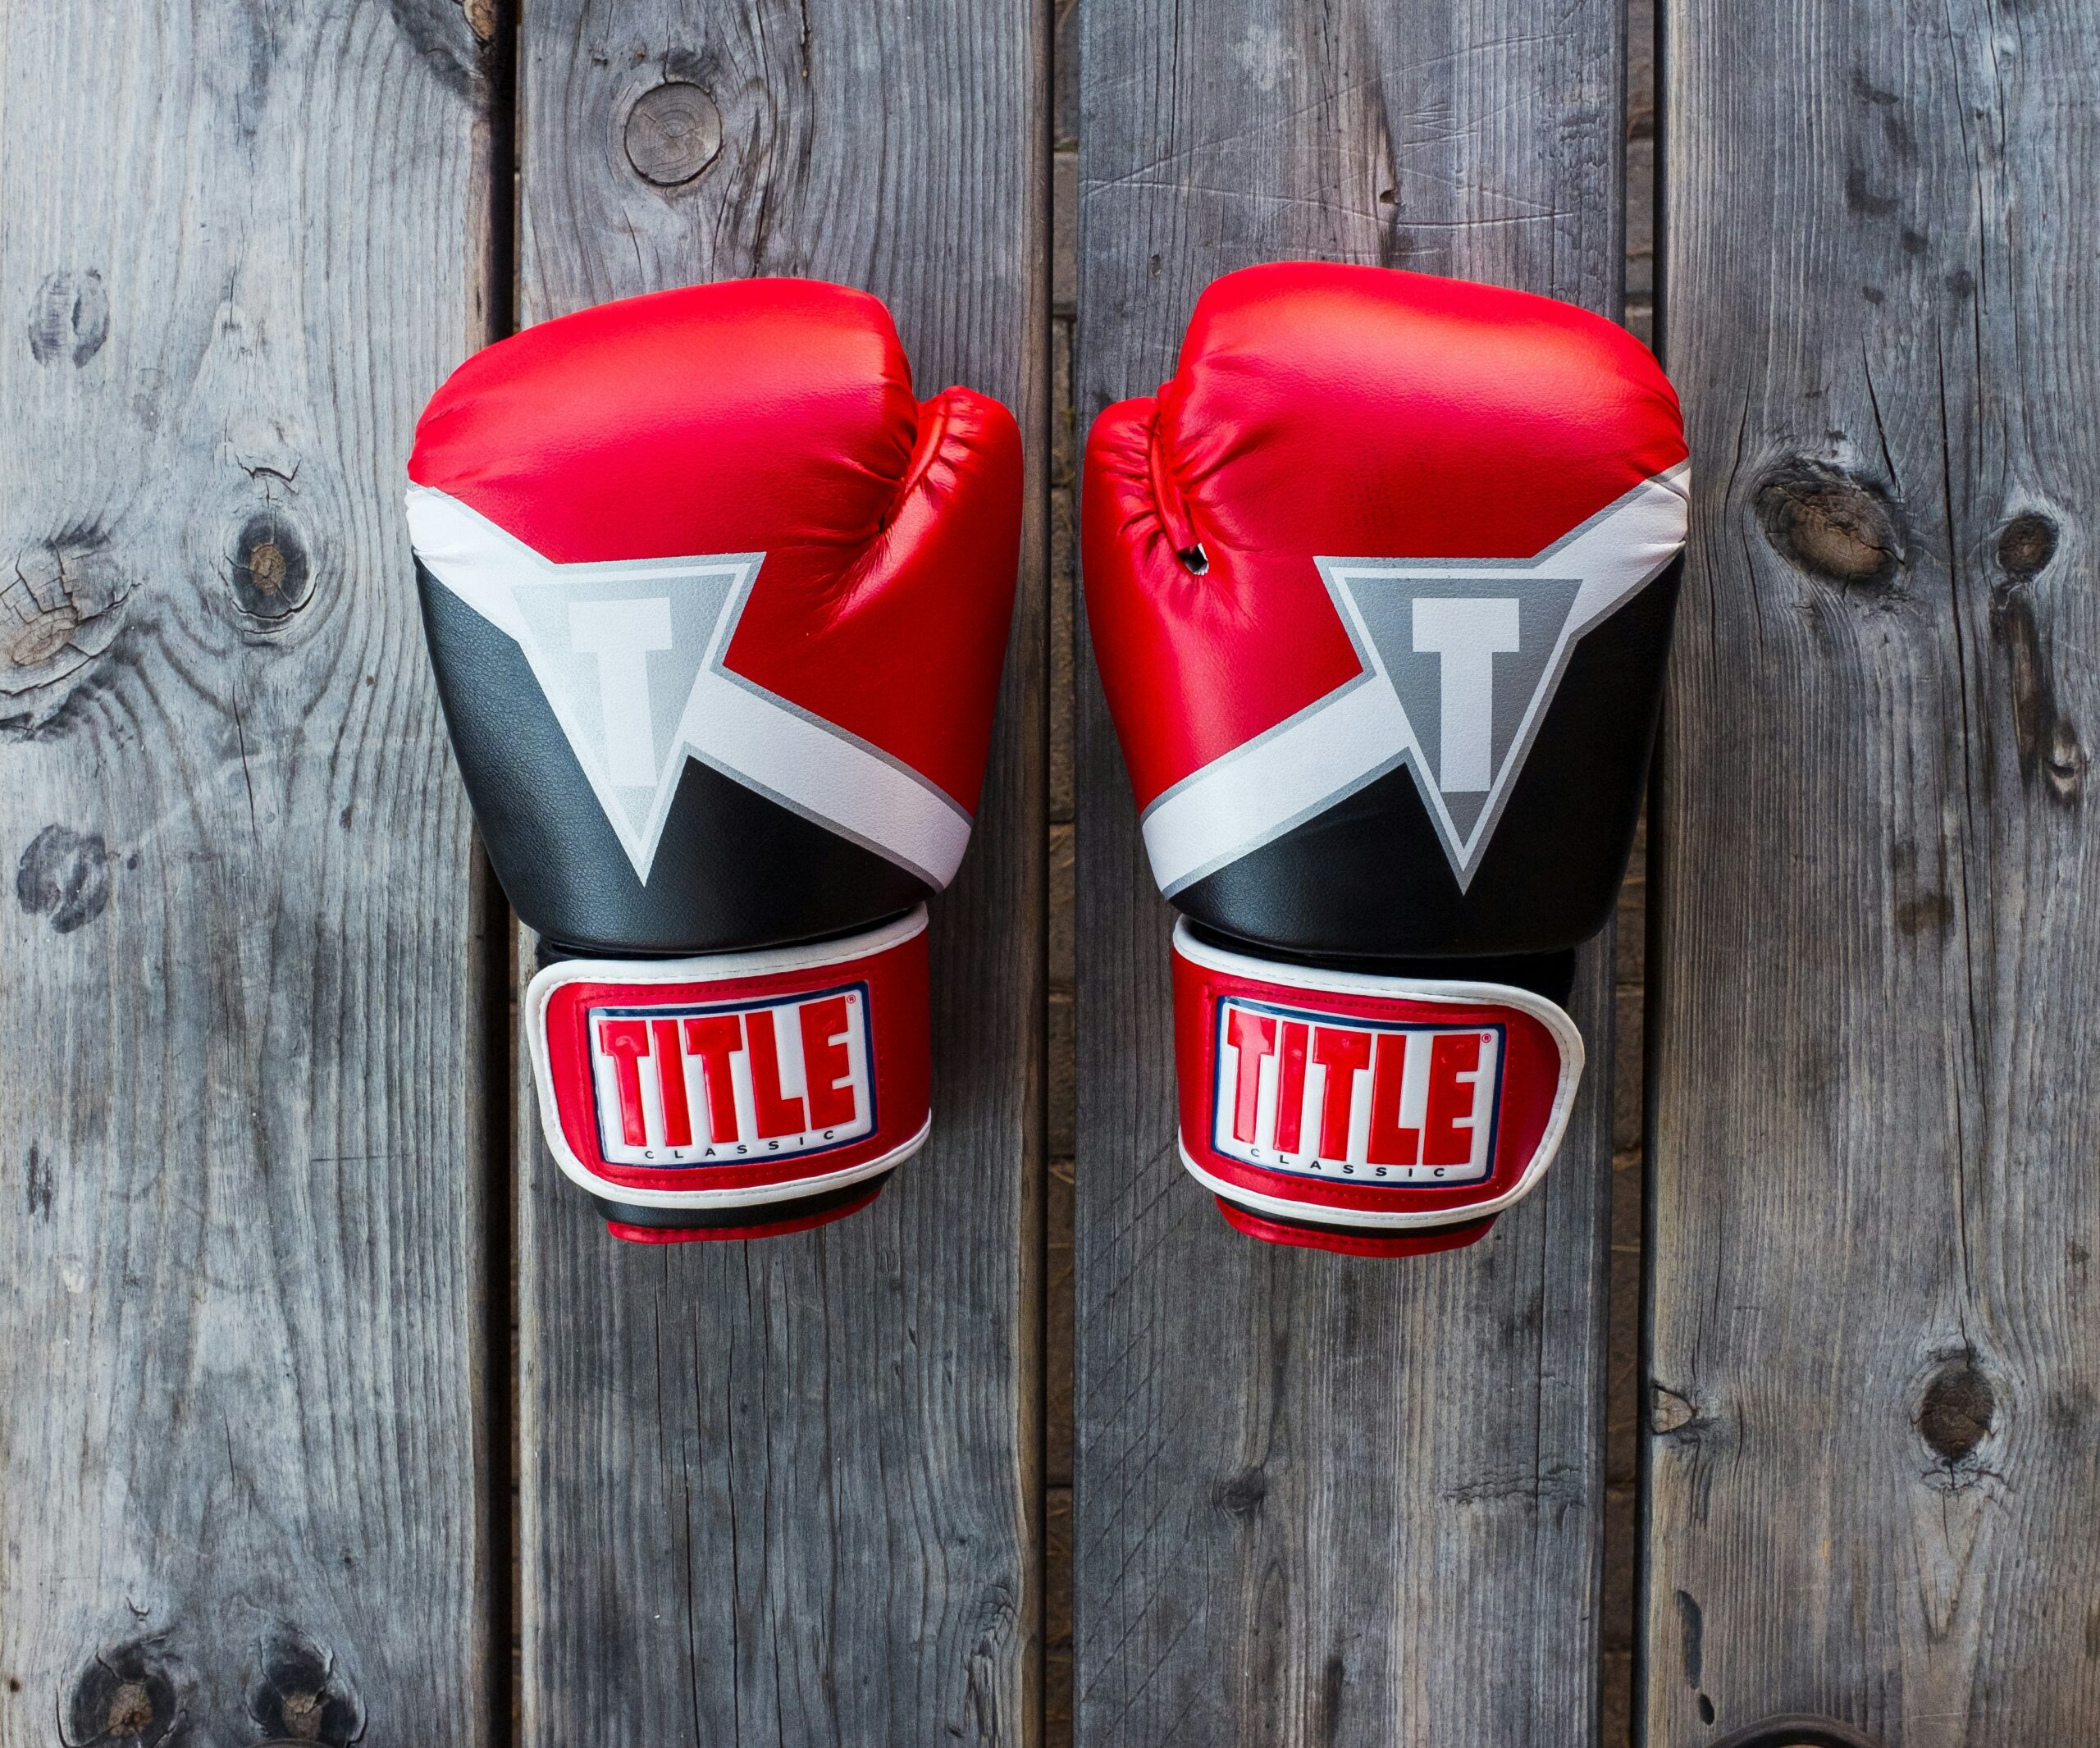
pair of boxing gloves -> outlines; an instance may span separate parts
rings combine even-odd
[[[1386,1256],[1467,1244],[1533,1185],[1558,1147],[1583,1064],[1581,1037],[1564,1010],[1575,945],[1603,925],[1624,870],[1652,739],[1685,525],[1687,456],[1676,397],[1648,351],[1610,323],[1550,299],[1399,272],[1297,262],[1230,274],[1199,299],[1172,381],[1095,421],[1083,479],[1084,587],[1093,646],[1161,888],[1181,914],[1172,944],[1181,1156],[1234,1225],[1264,1239]],[[541,947],[523,1018],[549,1148],[622,1238],[648,1242],[764,1236],[816,1225],[863,1206],[927,1136],[932,1111],[926,899],[954,876],[979,799],[1011,610],[1022,513],[1022,446],[1005,408],[959,387],[920,403],[887,311],[868,294],[811,281],[756,281],[664,292],[552,320],[477,354],[438,391],[418,427],[407,505],[430,646],[459,760],[495,873]]]

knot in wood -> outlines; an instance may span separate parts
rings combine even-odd
[[[1997,551],[1999,565],[2009,577],[2024,580],[2033,577],[2047,566],[2054,554],[2057,541],[2057,528],[2050,518],[2030,512],[2015,518],[2001,531]]]
[[[315,1693],[297,1691],[283,1696],[282,1719],[290,1740],[310,1742],[317,1739],[325,1709],[322,1696]]]
[[[1801,457],[1782,463],[1768,472],[1756,491],[1754,507],[1760,523],[1772,548],[1797,569],[1842,587],[1884,587],[1892,584],[1906,557],[1905,536],[1897,507],[1877,488],[1840,469]]]
[[[20,627],[5,641],[7,659],[17,668],[33,668],[51,661],[64,650],[81,623],[79,613],[69,604],[39,612]]]
[[[344,1748],[363,1736],[365,1719],[361,1701],[328,1651],[296,1626],[280,1622],[266,1634],[261,1645],[261,1673],[249,1697],[249,1715],[272,1743],[321,1743],[331,1748]]]
[[[1936,1371],[1925,1388],[1917,1421],[1918,1430],[1929,1447],[1944,1461],[1954,1464],[1968,1456],[1990,1431],[1995,1408],[1994,1393],[1986,1376],[1967,1357],[1950,1361]]]
[[[1219,1481],[1212,1490],[1213,1507],[1227,1515],[1244,1519],[1258,1513],[1269,1490],[1265,1469],[1256,1464]]]
[[[723,143],[722,116],[715,103],[698,85],[679,80],[661,83],[643,94],[630,110],[624,129],[624,147],[628,161],[637,174],[655,186],[678,186],[698,176],[717,156]]]
[[[144,1734],[153,1723],[155,1712],[150,1690],[143,1681],[122,1682],[112,1694],[107,1717],[107,1733],[112,1737],[134,1738]]]
[[[84,366],[103,348],[109,330],[110,305],[107,290],[100,270],[89,269],[83,273],[64,270],[47,276],[39,285],[30,324],[30,343],[33,358],[43,365],[68,358],[75,368]]]
[[[162,1636],[99,1648],[77,1677],[66,1705],[66,1740],[121,1742],[128,1748],[149,1748],[176,1739],[185,1709],[184,1696],[194,1687],[194,1681],[179,1659],[169,1655]]]
[[[1655,1435],[1668,1437],[1681,1434],[1694,1438],[1708,1422],[1696,1403],[1689,1397],[1662,1384],[1659,1381],[1650,1380],[1649,1398],[1650,1426]]]
[[[78,930],[102,914],[110,898],[109,856],[105,840],[99,833],[80,833],[57,824],[44,827],[25,849],[17,865],[15,890],[17,901],[25,914],[46,915],[53,931],[63,934]]]
[[[109,649],[122,623],[121,605],[133,588],[130,577],[114,560],[107,534],[95,527],[75,527],[53,539],[0,558],[0,720],[33,728],[57,712],[66,694],[54,685]],[[17,698],[29,704],[25,719],[7,705]]]
[[[265,540],[252,549],[248,558],[250,582],[258,593],[273,596],[281,592],[288,563],[281,550],[274,541]]]
[[[2079,744],[2071,723],[2060,718],[2052,726],[2044,763],[2044,774],[2051,789],[2059,800],[2068,802],[2077,799],[2089,760]]]
[[[231,579],[235,594],[243,610],[253,618],[267,622],[280,621],[304,605],[309,596],[310,568],[304,545],[288,518],[274,512],[262,512],[248,518],[238,537]]]

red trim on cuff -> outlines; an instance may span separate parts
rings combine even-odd
[[[1494,1223],[1495,1215],[1455,1225],[1379,1235],[1367,1231],[1346,1232],[1333,1228],[1315,1228],[1263,1217],[1220,1196],[1214,1198],[1225,1220],[1237,1230],[1274,1244],[1360,1257],[1389,1258],[1428,1254],[1466,1248],[1484,1238]]]
[[[789,1235],[820,1227],[844,1218],[870,1205],[888,1180],[887,1176],[874,1180],[865,1193],[814,1212],[795,1213],[778,1220],[739,1225],[678,1228],[642,1226],[608,1220],[607,1230],[614,1238],[628,1243],[646,1245],[663,1245],[705,1242],[742,1241]],[[792,1209],[801,1205],[790,1203],[783,1206]]]

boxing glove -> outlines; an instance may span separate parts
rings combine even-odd
[[[1276,1242],[1374,1256],[1469,1244],[1537,1181],[1560,1141],[1582,1066],[1582,1040],[1564,1010],[1575,947],[1608,919],[1637,824],[1684,541],[1688,464],[1676,396],[1649,352],[1619,328],[1573,307],[1516,292],[1380,268],[1293,262],[1229,274],[1200,297],[1172,379],[1156,395],[1108,407],[1090,431],[1083,481],[1083,562],[1091,637],[1160,888],[1180,913],[1172,952],[1181,1157],[1235,1227]]]
[[[705,285],[614,303],[536,326],[471,358],[437,391],[417,427],[407,505],[429,647],[457,758],[492,865],[518,916],[541,937],[523,1019],[548,1146],[563,1171],[595,1197],[616,1236],[644,1241],[751,1237],[800,1230],[851,1212],[924,1140],[930,1120],[926,897],[947,884],[965,850],[984,772],[1014,591],[1022,498],[1019,432],[1004,407],[961,388],[919,403],[890,316],[871,295],[818,282],[775,280]]]

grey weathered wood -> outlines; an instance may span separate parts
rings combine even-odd
[[[934,907],[937,1105],[934,1139],[865,1212],[819,1232],[756,1243],[639,1248],[614,1244],[520,1118],[523,1725],[535,1744],[1031,1742],[1038,1732],[1043,794],[1041,462],[1046,362],[1045,16],[1040,0],[608,4],[570,0],[527,11],[522,27],[522,318],[529,322],[596,301],[696,280],[771,273],[843,279],[883,294],[896,314],[923,392],[959,380],[1012,404],[1031,445],[1030,512],[1015,637],[984,808],[961,879]],[[639,142],[628,129],[632,106],[665,80],[696,85],[721,115],[718,154],[698,103],[655,98]]]
[[[466,810],[425,660],[398,500],[413,419],[431,386],[486,335],[487,103],[483,48],[459,7],[433,1],[276,8],[202,0],[186,7],[19,6],[0,24],[0,1743],[239,1743],[272,1736],[463,1745],[494,1734],[486,1485],[481,911]]]
[[[1076,1513],[1079,1740],[1089,1745],[1561,1745],[1594,1741],[1609,1124],[1609,942],[1585,951],[1575,1004],[1593,1062],[1562,1157],[1539,1192],[1472,1250],[1380,1264],[1270,1248],[1231,1233],[1175,1157],[1166,946],[1170,915],[1148,876],[1111,724],[1089,677],[1080,759],[1079,1441]],[[1615,311],[1620,290],[1621,20],[1616,2],[1345,5],[1095,0],[1087,12],[1082,78],[1080,417],[1166,376],[1189,308],[1210,277],[1255,261],[1298,255],[1385,262],[1500,281]]]
[[[1666,8],[1666,344],[1690,415],[1698,491],[1654,829],[1651,1357],[1646,1716],[1655,1748],[1701,1744],[1768,1712],[1833,1713],[1901,1747],[2092,1741],[2099,1732],[2100,1302],[2094,1298],[2100,882],[2086,751],[2100,719],[2092,545],[2100,464],[2091,411],[2100,327],[2083,213],[2100,194],[2099,17],[2079,6],[1836,7],[1804,0],[1755,8],[1674,0]]]

